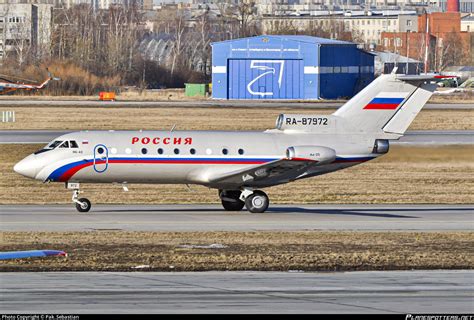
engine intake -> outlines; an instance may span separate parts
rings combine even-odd
[[[287,148],[286,155],[287,159],[292,160],[297,160],[302,159],[315,161],[320,164],[324,164],[329,163],[334,161],[336,157],[336,150],[327,147],[317,146],[295,146]]]

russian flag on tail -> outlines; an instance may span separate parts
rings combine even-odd
[[[394,110],[399,106],[401,102],[403,102],[404,98],[389,98],[377,97],[373,99],[363,108],[365,109]]]
[[[405,99],[408,96],[409,92],[380,92],[362,109],[367,110],[396,110],[399,106]]]

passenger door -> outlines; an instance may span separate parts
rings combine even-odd
[[[94,153],[93,166],[94,170],[98,173],[102,173],[106,171],[108,167],[108,149],[105,145],[101,144],[97,144],[94,148]]]

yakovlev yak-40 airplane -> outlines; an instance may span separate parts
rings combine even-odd
[[[126,191],[128,183],[171,184],[197,184],[220,190],[218,194],[225,210],[238,211],[245,207],[252,213],[263,213],[269,206],[269,197],[260,189],[344,169],[373,159],[388,152],[390,141],[401,137],[432,94],[440,77],[431,75],[404,75],[388,74],[379,77],[331,115],[281,114],[277,119],[276,128],[260,132],[199,131],[90,131],[70,133],[59,137],[40,150],[17,163],[14,168],[17,173],[45,182],[65,182],[67,188],[73,190],[72,200],[79,212],[88,212],[92,206],[88,199],[79,197],[79,183],[121,183]]]

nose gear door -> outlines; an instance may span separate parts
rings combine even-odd
[[[105,145],[101,144],[97,144],[94,148],[94,153],[93,166],[94,170],[98,173],[102,173],[106,171],[108,167],[108,149]]]

